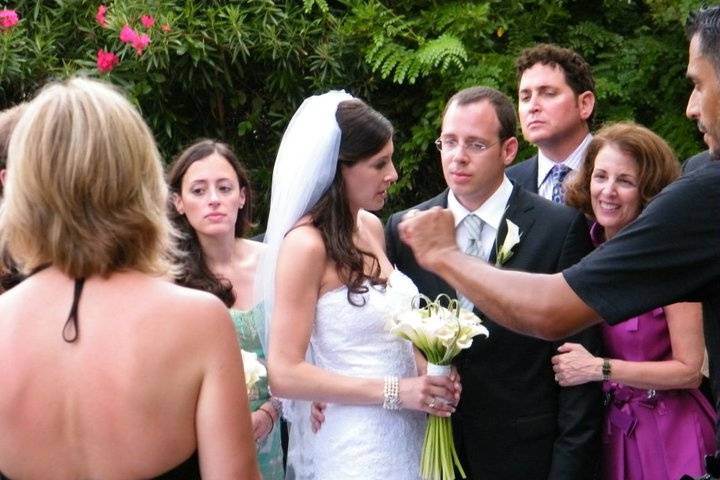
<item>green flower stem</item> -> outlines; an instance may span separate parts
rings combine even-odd
[[[453,480],[456,478],[453,466],[455,466],[463,479],[465,479],[466,475],[459,461],[457,453],[455,449],[451,422],[450,418],[431,416],[429,418],[425,434],[424,443],[421,460],[421,476],[423,480]]]

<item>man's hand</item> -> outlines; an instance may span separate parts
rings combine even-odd
[[[419,264],[424,268],[435,271],[443,257],[452,251],[458,250],[455,238],[455,224],[453,215],[449,210],[438,207],[434,207],[422,213],[416,210],[409,210],[398,227],[401,239],[410,246]]]

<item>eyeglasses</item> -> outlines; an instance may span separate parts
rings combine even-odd
[[[466,151],[471,155],[478,155],[502,141],[502,139],[500,139],[488,145],[478,141],[473,141],[469,143],[465,143],[463,146]],[[438,138],[434,142],[439,152],[453,153],[460,147],[460,143],[456,140],[452,139],[446,139]]]

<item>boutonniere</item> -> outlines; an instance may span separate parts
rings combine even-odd
[[[496,259],[495,266],[499,267],[507,262],[512,257],[514,253],[513,249],[519,244],[522,234],[519,230],[519,227],[510,220],[506,218],[507,228],[507,232],[502,244],[498,249],[496,243]]]

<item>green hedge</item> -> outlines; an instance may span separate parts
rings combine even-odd
[[[264,224],[274,152],[290,115],[305,96],[332,88],[343,88],[363,98],[391,118],[397,127],[396,158],[401,177],[385,214],[436,193],[444,186],[434,145],[444,101],[457,89],[476,84],[495,86],[515,98],[514,58],[522,48],[538,42],[552,42],[578,50],[593,66],[598,88],[597,122],[633,118],[667,138],[682,158],[704,148],[692,123],[683,118],[684,107],[690,88],[684,77],[687,47],[682,26],[688,12],[701,2],[693,0],[613,0],[579,1],[549,0],[487,1],[381,0],[204,1],[196,0],[108,1],[103,23],[96,19],[101,2],[76,0],[6,2],[21,18],[15,26],[0,28],[0,107],[5,107],[27,98],[47,80],[79,73],[106,79],[125,88],[151,125],[164,155],[169,159],[184,145],[203,135],[231,142],[250,169],[259,200],[257,220]],[[119,38],[125,24],[151,41],[141,52]],[[97,57],[99,51],[116,53],[119,62],[109,73],[98,70]],[[152,16],[153,25],[143,25],[142,16]],[[532,147],[524,144],[520,157],[530,154]]]

